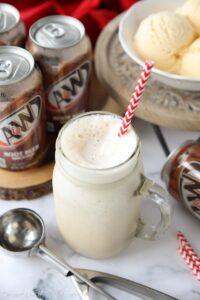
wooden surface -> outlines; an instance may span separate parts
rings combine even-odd
[[[200,131],[200,93],[184,91],[172,88],[158,82],[151,78],[147,86],[140,104],[136,112],[136,116],[150,122],[164,127],[196,131]],[[110,96],[114,98],[122,107],[125,110],[129,101],[132,92],[140,73],[141,68],[129,58],[121,47],[118,37],[118,27],[121,16],[118,16],[110,22],[102,32],[97,42],[95,53],[95,66],[98,79]]]
[[[0,169],[0,199],[13,200],[34,199],[47,194],[52,191],[52,175],[54,164],[53,159],[54,155],[52,150],[48,152],[44,161],[42,164],[25,170],[17,171],[11,171],[3,169]],[[53,149],[52,144],[50,149]]]

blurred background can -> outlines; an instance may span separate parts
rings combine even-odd
[[[13,6],[5,3],[0,3],[0,45],[8,45],[19,46],[23,47],[25,45],[26,31],[25,26],[22,20],[21,20],[19,11]]]
[[[177,200],[182,202],[189,211],[196,217],[200,220],[200,140],[195,141],[191,141],[187,141],[171,153],[168,158],[166,163],[163,168],[161,175],[167,186],[169,193]]]
[[[45,155],[47,147],[46,143],[45,108],[44,92],[43,89],[41,72],[35,66],[34,60],[31,54],[24,49],[12,46],[1,46],[0,49],[0,167],[11,170],[19,170],[27,168],[40,163]]]
[[[41,19],[34,23],[30,28],[28,41],[26,45],[27,49],[31,52],[41,69],[44,76],[44,81],[46,92],[47,122],[48,131],[57,134],[59,130],[66,121],[77,114],[88,110],[89,102],[89,90],[88,92],[89,79],[91,71],[91,58],[92,56],[91,43],[89,39],[85,34],[85,28],[81,22],[74,18],[66,16],[50,16]]]

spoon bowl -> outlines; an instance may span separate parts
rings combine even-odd
[[[14,254],[19,254],[23,252],[30,251],[37,247],[45,238],[45,229],[43,220],[32,210],[26,209],[20,208],[22,209],[14,209],[5,213],[0,218],[0,227],[1,245],[4,250],[10,251]]]

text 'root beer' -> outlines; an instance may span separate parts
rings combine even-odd
[[[43,90],[41,72],[35,68],[33,56],[25,50],[21,48],[10,46],[2,46],[0,49],[0,167],[12,170],[24,169],[39,163],[42,159],[46,151],[45,113],[45,105],[43,97]]]
[[[85,30],[83,24],[79,21],[71,17],[63,16],[50,16],[39,20],[33,24],[30,30],[27,44],[27,48],[33,55],[40,66],[43,73],[46,92],[47,119],[48,131],[51,132],[57,133],[64,123],[73,116],[88,109],[88,83],[91,66],[91,44],[89,39],[85,34]]]

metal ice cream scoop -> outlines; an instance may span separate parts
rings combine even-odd
[[[0,217],[0,248],[6,253],[13,256],[18,256],[27,257],[33,255],[37,255],[53,264],[66,276],[71,276],[73,282],[82,300],[90,300],[89,293],[89,287],[91,287],[95,290],[100,293],[106,298],[112,300],[117,300],[115,298],[101,288],[96,285],[96,283],[117,287],[118,289],[126,291],[131,294],[142,297],[140,299],[167,300],[177,299],[156,290],[132,281],[109,274],[91,270],[79,269],[74,269],[67,263],[63,261],[46,248],[45,243],[45,228],[44,223],[40,216],[32,210],[23,208],[14,209],[7,212]]]
[[[45,226],[43,221],[39,215],[32,210],[23,208],[18,209],[14,209],[7,212],[0,217],[0,245],[3,250],[8,254],[16,256],[25,256],[38,255],[45,260],[54,264],[63,275],[67,276],[74,275],[76,280],[80,281],[91,287],[98,292],[108,299],[113,300],[117,300],[89,279],[73,268],[67,263],[63,261],[51,252],[45,245]]]

